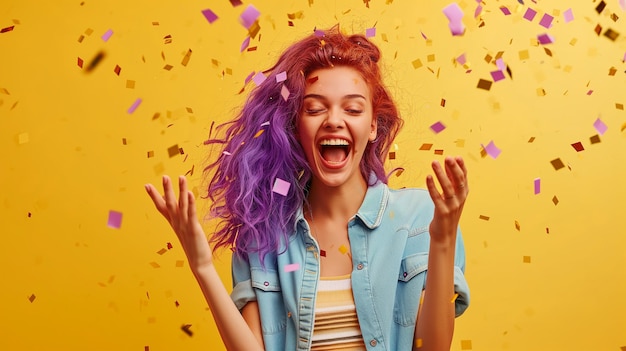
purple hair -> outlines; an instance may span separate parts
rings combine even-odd
[[[387,183],[384,163],[390,147],[402,124],[396,107],[383,84],[378,62],[381,55],[380,50],[363,35],[345,35],[335,26],[325,32],[319,31],[293,44],[284,51],[274,66],[264,72],[266,80],[251,91],[242,109],[235,119],[219,126],[217,130],[224,130],[223,138],[208,140],[208,144],[223,144],[222,154],[204,170],[213,173],[208,188],[208,197],[213,201],[211,205],[211,216],[219,218],[218,228],[210,240],[216,247],[232,247],[235,254],[246,256],[250,253],[258,253],[262,263],[267,253],[280,252],[294,228],[296,216],[306,199],[307,189],[312,174],[296,135],[296,127],[302,106],[307,77],[314,70],[339,66],[349,66],[359,71],[371,89],[374,116],[377,120],[377,139],[366,147],[359,169],[367,181],[372,173],[378,181]],[[290,187],[286,196],[280,195],[272,190],[277,178],[288,182]],[[285,72],[287,79],[282,82],[277,82],[276,76]],[[286,91],[290,94],[285,98],[281,93]]]

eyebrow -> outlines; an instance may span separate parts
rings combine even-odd
[[[366,97],[360,94],[349,94],[342,97],[342,100],[356,99],[361,98],[359,99],[367,100]],[[328,100],[325,96],[317,94],[306,94],[303,99],[312,98],[322,100]]]

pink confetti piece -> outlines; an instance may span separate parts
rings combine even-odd
[[[428,40],[428,38],[423,31],[420,31],[421,35],[422,36],[424,40]]]
[[[257,86],[261,85],[266,79],[266,77],[262,72],[258,72],[252,79]]]
[[[248,7],[244,10],[240,16],[240,20],[243,26],[247,29],[248,29],[253,25],[260,15],[260,12],[252,5],[248,5]]]
[[[545,34],[538,35],[537,40],[538,38],[539,43],[543,45],[554,43],[555,40],[554,39],[550,34],[544,33]]]
[[[251,36],[247,36],[244,40],[241,45],[240,52],[242,52],[247,49],[250,43],[251,38],[249,37]]]
[[[564,12],[564,19],[566,23],[568,23],[574,20],[573,10],[570,8]]]
[[[466,55],[464,52],[463,54],[456,58],[456,60],[459,64],[464,65],[465,65],[467,61],[466,56]]]
[[[128,108],[127,112],[128,114],[132,114],[138,107],[141,104],[142,100],[141,98],[137,98],[134,103]]]
[[[606,124],[599,118],[594,122],[594,128],[602,135],[606,132],[608,128]]]
[[[589,96],[593,94],[593,90],[588,90],[588,92],[586,94]]]
[[[501,70],[496,70],[498,71],[494,71],[490,72],[492,77],[495,83],[496,82],[505,79],[505,76],[503,71]]]
[[[496,65],[498,69],[502,71],[506,70],[506,64],[505,64],[503,59],[502,58],[498,58],[500,59],[496,60]]]
[[[118,229],[121,227],[122,215],[122,214],[123,213],[112,210],[109,211],[107,226],[111,228]]]
[[[285,196],[286,196],[289,190],[291,184],[290,183],[279,178],[276,178],[273,187],[272,191],[280,195]]]
[[[623,11],[626,11],[626,0],[619,0],[619,4]]]
[[[476,9],[475,10],[474,14],[474,18],[478,18],[481,13],[483,9],[482,5],[478,5]]]
[[[443,12],[449,21],[448,25],[451,32],[454,36],[458,36],[462,35],[465,31],[465,27],[462,21],[463,15],[463,11],[457,3],[452,3],[443,9]]]
[[[501,6],[500,9],[505,16],[511,15],[511,13],[509,9],[505,6]]]
[[[287,79],[287,75],[286,71],[285,71],[278,73],[276,76],[276,82],[279,83],[285,81]]]
[[[202,13],[207,20],[208,22],[212,24],[214,22],[218,19],[218,16],[210,9],[206,9],[202,11]]]
[[[525,19],[529,21],[533,21],[534,17],[537,15],[537,11],[534,10],[530,8],[528,8],[525,13],[523,17]]]
[[[535,178],[534,181],[534,194],[536,195],[540,193],[540,188],[541,182],[540,178]]]
[[[296,271],[300,269],[300,264],[298,263],[293,263],[284,266],[284,272],[292,272]]]
[[[440,121],[437,122],[430,126],[430,129],[436,134],[437,134],[444,130],[447,127]]]
[[[376,34],[376,28],[374,27],[372,28],[367,28],[366,31],[366,37],[374,37]]]
[[[284,84],[281,88],[281,97],[286,101],[287,101],[289,96],[290,96],[290,92],[286,86]]]
[[[540,21],[539,24],[547,29],[551,27],[554,17],[548,14],[544,14],[544,15]]]
[[[490,156],[495,159],[500,155],[501,151],[495,144],[493,141],[489,141],[491,142],[486,146],[485,146],[481,144],[489,156]]]
[[[251,72],[246,78],[245,77],[244,84],[247,84],[252,78],[255,74],[256,72],[255,71]]]
[[[105,42],[107,42],[113,34],[113,31],[110,29],[109,28],[101,37],[101,39]]]
[[[270,121],[267,121],[263,123],[259,126],[261,127],[265,126],[269,126],[270,125]]]
[[[314,31],[314,35],[317,37],[323,37],[325,34],[326,33],[322,30],[316,29]]]

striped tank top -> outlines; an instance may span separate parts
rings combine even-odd
[[[352,292],[350,274],[344,276],[330,277],[321,277],[318,286],[318,290],[316,299],[314,327],[311,351],[342,350],[346,351],[351,350],[365,350],[357,317],[355,304]]]

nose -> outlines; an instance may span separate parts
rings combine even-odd
[[[344,121],[343,116],[340,110],[336,108],[330,108],[327,113],[326,118],[324,121],[324,128],[330,129],[334,129],[341,128],[344,126]]]

